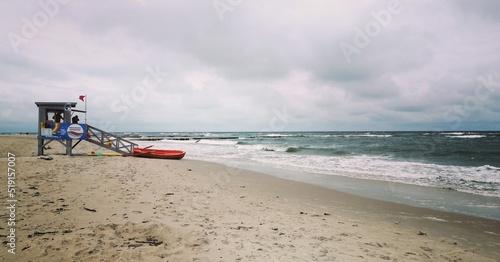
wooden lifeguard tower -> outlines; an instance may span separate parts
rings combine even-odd
[[[83,140],[87,141],[113,151],[124,154],[132,154],[134,148],[137,144],[87,124],[87,123],[82,124],[72,120],[74,112],[86,113],[86,111],[75,109],[77,102],[34,102],[39,109],[38,128],[38,156],[44,155],[44,150],[47,145],[53,141],[57,141],[65,147],[66,151],[66,155],[72,155],[72,149],[78,145]],[[72,140],[78,140],[74,145]]]

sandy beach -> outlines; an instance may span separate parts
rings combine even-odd
[[[9,208],[9,200],[15,200],[15,227],[7,224],[13,212],[6,208],[1,214],[1,234],[4,240],[0,254],[1,261],[500,261],[500,221],[486,219],[420,208],[363,198],[313,185],[286,180],[255,172],[232,168],[214,163],[184,159],[179,161],[124,157],[87,157],[87,153],[94,151],[105,152],[94,145],[83,142],[74,149],[75,156],[65,156],[63,147],[54,141],[46,152],[53,160],[40,159],[36,154],[36,136],[0,136],[0,164],[5,172],[9,163],[7,156],[9,152],[15,155],[15,196],[9,197],[7,193],[8,179],[4,171],[2,201]],[[15,229],[15,255],[9,245],[11,229]]]

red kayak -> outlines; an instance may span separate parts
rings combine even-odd
[[[139,148],[134,148],[133,151],[132,156],[139,157],[153,158],[166,159],[181,159],[185,156],[185,152],[180,150],[167,150],[159,149]]]

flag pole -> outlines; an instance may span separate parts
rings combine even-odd
[[[87,98],[87,94],[85,94],[85,124],[87,124],[87,103],[88,99]]]

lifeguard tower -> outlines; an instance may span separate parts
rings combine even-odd
[[[87,141],[113,151],[124,154],[132,154],[134,148],[137,144],[87,124],[88,123],[80,124],[73,114],[76,112],[86,113],[86,111],[75,109],[77,102],[34,102],[39,109],[38,128],[38,156],[44,155],[44,150],[47,145],[53,141],[57,141],[65,147],[66,151],[66,155],[72,155],[72,149],[78,145],[83,140]],[[78,140],[74,145],[72,140]]]

